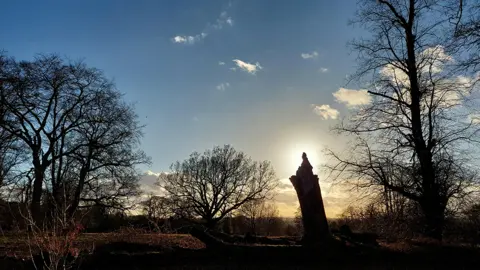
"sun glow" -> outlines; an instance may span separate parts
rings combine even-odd
[[[288,162],[290,170],[294,173],[298,168],[301,164],[302,160],[302,153],[304,152],[306,153],[310,163],[312,165],[314,172],[315,172],[322,161],[320,149],[313,144],[294,143],[290,149],[289,155],[290,159]]]

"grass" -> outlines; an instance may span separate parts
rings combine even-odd
[[[86,257],[82,262],[81,269],[317,269],[323,267],[330,267],[336,269],[477,269],[480,264],[480,253],[478,249],[452,245],[441,245],[418,241],[408,241],[396,243],[381,243],[380,248],[354,247],[338,245],[317,249],[307,249],[296,246],[231,246],[219,249],[206,249],[204,244],[189,235],[181,234],[108,233],[87,233],[81,235],[74,245],[83,249],[95,249],[94,254]],[[25,269],[25,263],[28,259],[29,253],[27,241],[24,236],[16,235],[6,235],[0,238],[0,254],[3,258],[0,262],[0,269]]]

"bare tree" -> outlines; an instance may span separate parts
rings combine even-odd
[[[450,6],[451,22],[456,26],[453,32],[453,36],[449,36],[452,42],[452,49],[459,52],[460,61],[458,61],[459,66],[469,71],[476,72],[480,71],[480,52],[479,54],[480,46],[480,2],[473,0],[453,0]]]
[[[270,198],[277,183],[274,171],[268,161],[254,162],[242,152],[237,152],[230,144],[223,147],[216,147],[201,154],[197,152],[192,153],[188,159],[172,164],[170,173],[161,175],[158,183],[166,192],[171,201],[176,202],[176,207],[180,208],[182,212],[189,212],[205,221],[207,227],[212,228],[224,217],[244,204],[256,200]]]
[[[135,170],[135,165],[149,161],[142,151],[137,150],[142,127],[138,123],[133,107],[125,103],[112,82],[105,78],[102,72],[94,68],[87,67],[83,62],[69,62],[55,55],[39,55],[32,62],[8,59],[8,65],[0,70],[2,77],[1,107],[6,109],[0,128],[25,145],[30,157],[28,163],[32,164],[31,188],[30,209],[36,221],[40,220],[42,196],[49,195],[49,210],[61,207],[70,218],[80,204],[97,204],[118,207],[122,199],[136,193],[138,174]],[[49,194],[44,194],[45,189]]]
[[[449,22],[450,17],[445,15],[442,1],[394,0],[363,0],[355,22],[366,28],[373,36],[352,42],[353,49],[358,52],[359,68],[354,78],[368,89],[371,102],[363,107],[355,109],[349,122],[341,124],[336,130],[345,134],[353,135],[355,139],[346,156],[330,152],[336,163],[329,167],[337,179],[347,179],[362,187],[381,186],[419,203],[425,216],[425,235],[441,240],[444,223],[445,210],[451,198],[462,195],[468,186],[476,180],[476,175],[468,165],[468,161],[471,156],[466,155],[466,149],[478,141],[476,136],[478,128],[467,98],[474,89],[471,78],[454,73],[454,69],[449,67],[453,59],[443,47],[445,30],[452,25]]]
[[[278,210],[276,205],[269,203],[264,200],[253,200],[242,205],[238,210],[239,214],[240,214],[246,217],[249,232],[253,234],[258,234],[262,231],[268,231],[268,227],[269,227],[279,219],[278,214]]]
[[[16,166],[22,162],[23,155],[22,146],[19,140],[2,127],[4,122],[6,119],[8,112],[7,108],[4,106],[0,106],[0,187],[8,185],[13,176],[12,172]],[[10,79],[7,72],[1,72],[2,71],[10,70],[12,68],[11,61],[4,53],[0,51],[0,105],[4,102],[5,96],[4,82]]]

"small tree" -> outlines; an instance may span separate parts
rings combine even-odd
[[[242,152],[237,152],[230,144],[223,147],[216,147],[201,154],[197,152],[192,153],[188,159],[172,164],[170,173],[161,175],[158,180],[158,185],[165,190],[169,199],[176,204],[175,207],[182,213],[188,212],[203,219],[208,228],[212,228],[227,215],[249,202],[271,198],[272,193],[277,183],[274,171],[268,161],[254,162]]]

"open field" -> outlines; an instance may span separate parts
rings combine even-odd
[[[337,269],[477,269],[480,264],[480,253],[478,249],[459,246],[430,244],[423,242],[406,242],[390,244],[382,243],[379,248],[340,246],[331,247],[318,250],[311,250],[295,246],[230,246],[220,249],[206,249],[204,244],[189,235],[179,234],[146,234],[107,233],[103,234],[82,234],[74,245],[83,249],[94,249],[93,254],[83,257],[81,263],[81,269],[317,269],[323,266],[328,266]],[[9,235],[0,238],[0,249],[2,260],[0,264],[0,269],[28,269],[29,261],[29,251],[27,241],[20,236]]]

